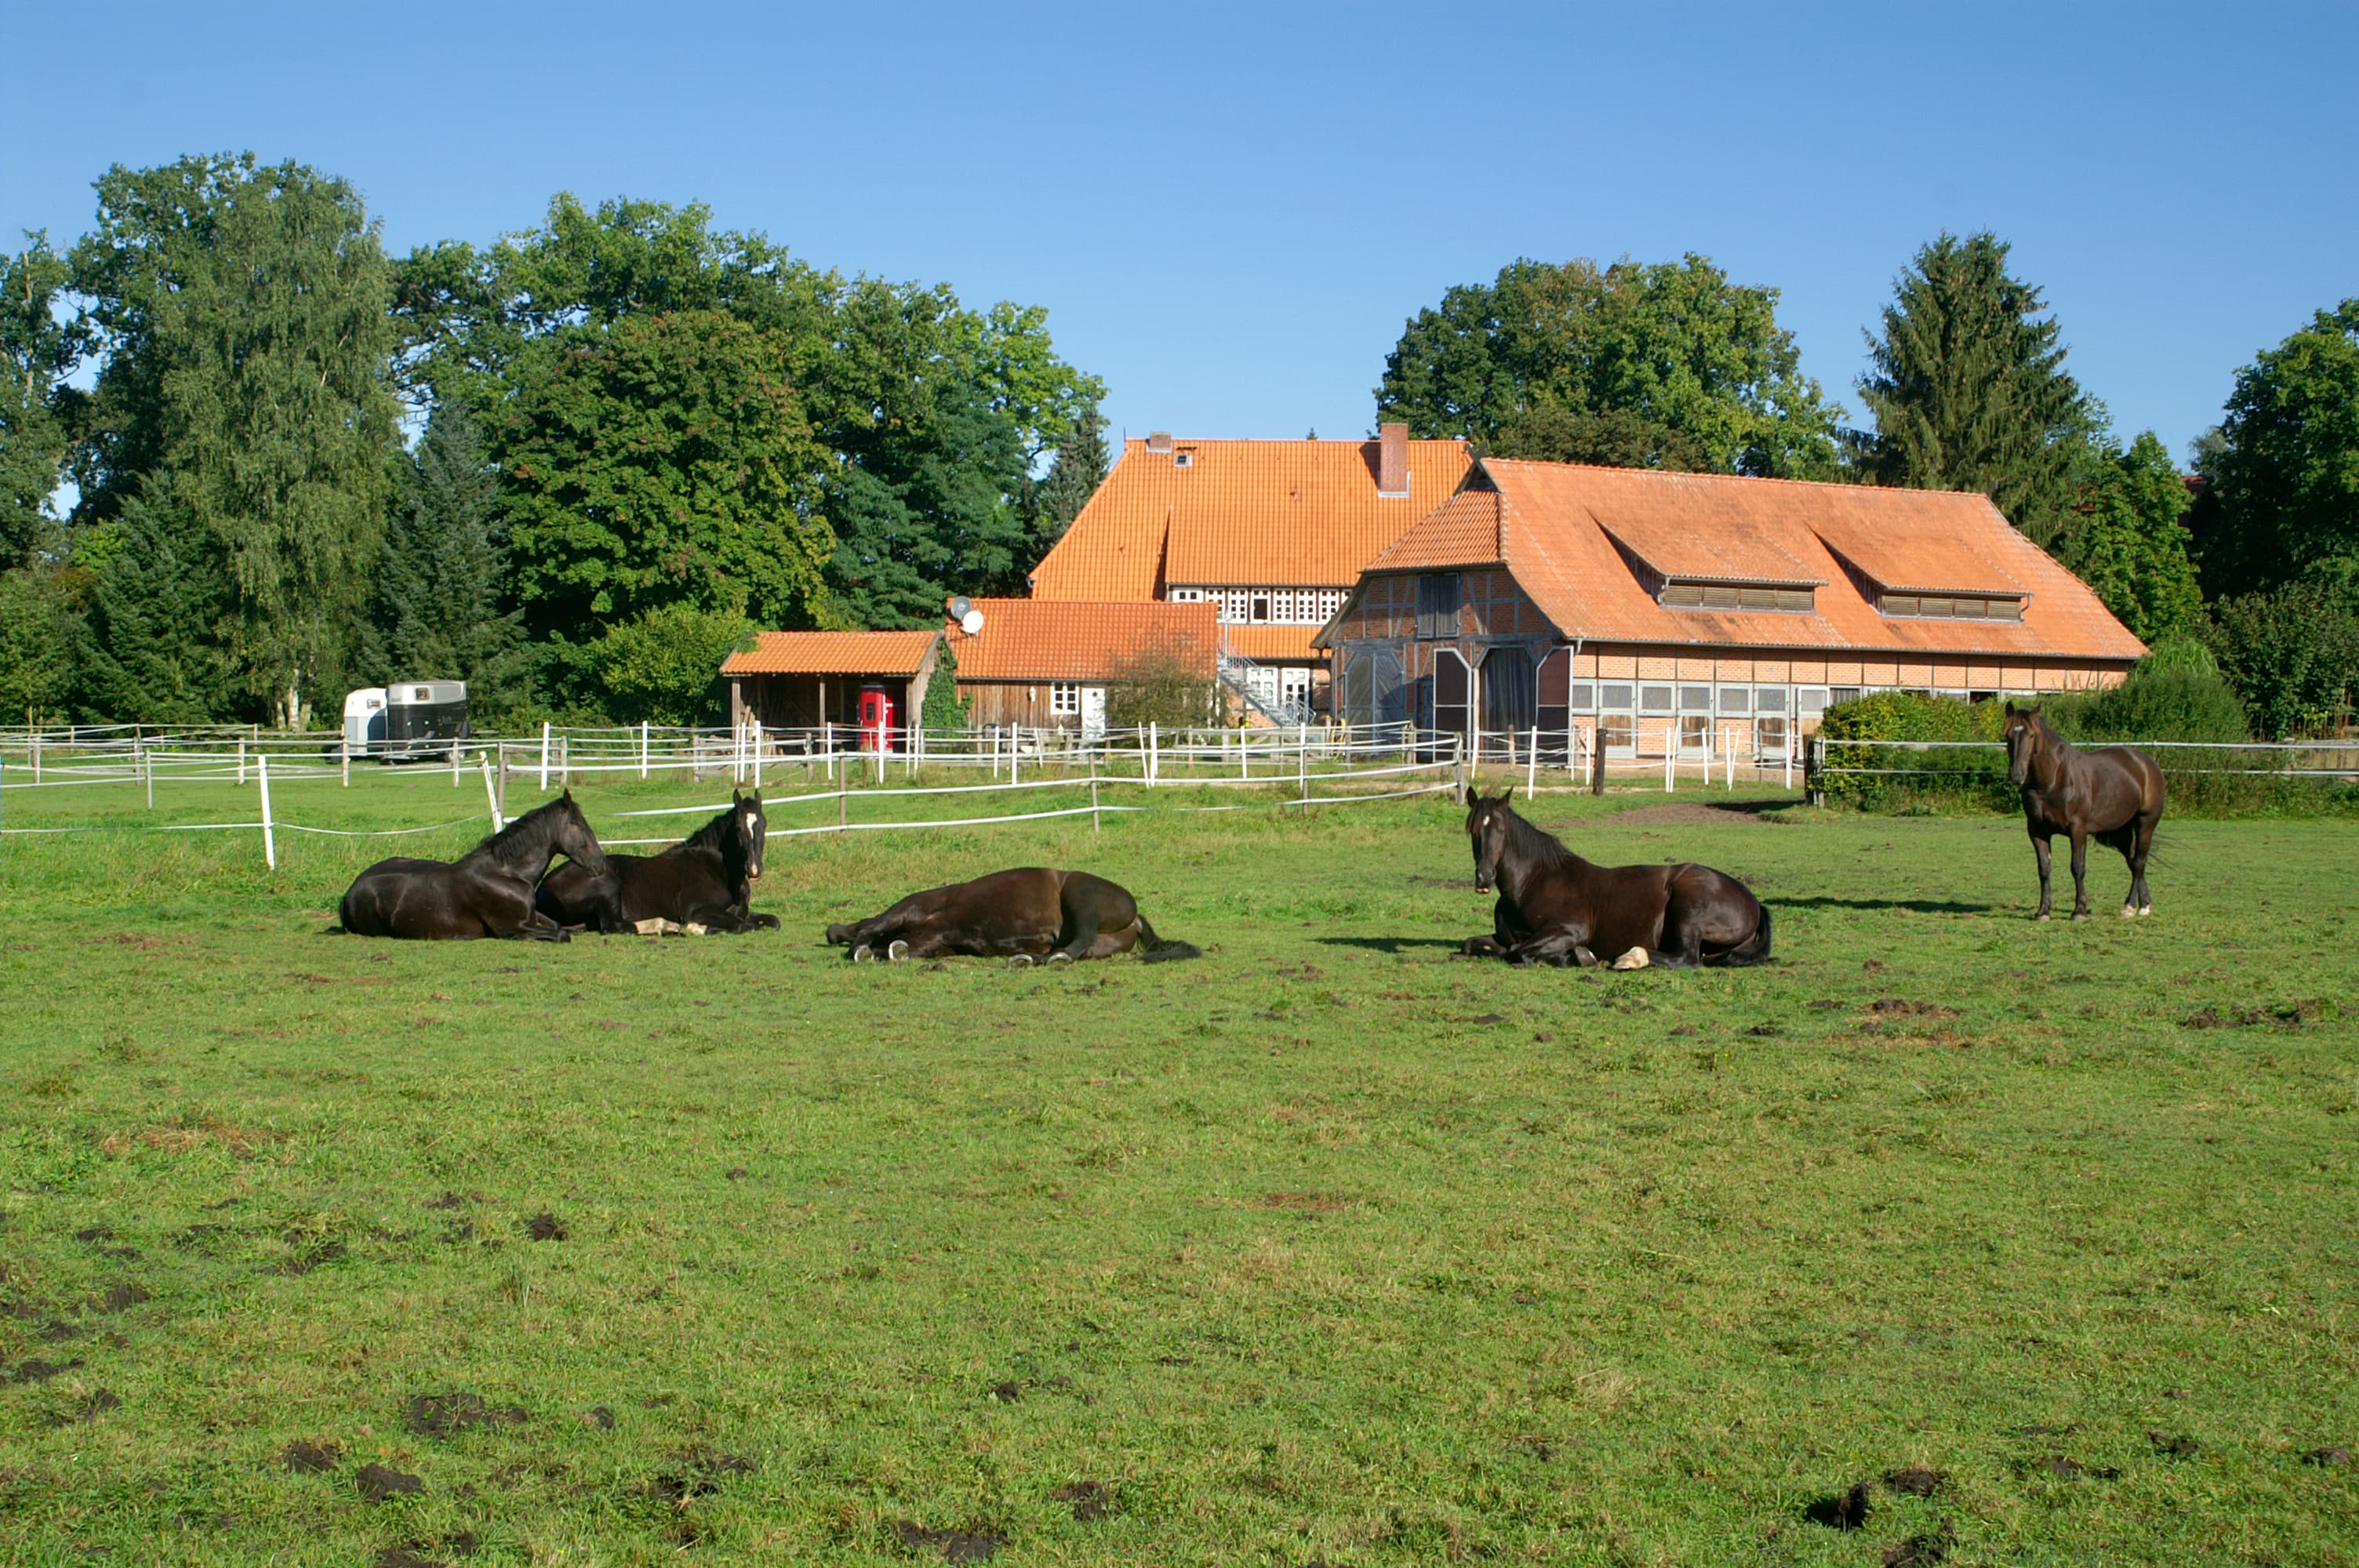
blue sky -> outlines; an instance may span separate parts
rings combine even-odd
[[[764,230],[812,262],[1045,306],[1061,351],[1107,382],[1114,429],[1265,438],[1365,433],[1385,355],[1415,309],[1516,258],[1712,256],[1739,281],[1777,287],[1808,371],[1856,412],[1861,338],[1916,246],[1940,230],[1995,229],[2060,316],[2075,370],[2128,434],[2151,426],[2178,451],[2217,416],[2235,368],[2359,286],[2358,7],[1801,6],[1029,8],[943,6],[72,5],[7,0],[8,90],[0,96],[0,232],[45,225],[62,242],[88,226],[98,173],[217,149],[297,158],[354,181],[397,251],[440,237],[482,240],[537,222],[553,190],[709,202],[723,225]]]

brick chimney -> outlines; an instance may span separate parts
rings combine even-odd
[[[1147,451],[1161,454],[1174,451],[1174,442],[1171,432],[1158,430],[1150,432],[1147,440]]]
[[[1410,486],[1408,463],[1408,428],[1406,423],[1388,423],[1380,424],[1378,492],[1379,497],[1395,498],[1408,496]]]

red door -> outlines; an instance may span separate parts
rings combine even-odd
[[[890,693],[882,685],[871,684],[862,687],[859,701],[859,719],[862,750],[872,752],[890,752],[892,748],[892,732],[896,724],[896,704]]]

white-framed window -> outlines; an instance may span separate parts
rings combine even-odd
[[[1674,687],[1668,684],[1641,684],[1639,687],[1639,711],[1649,716],[1667,716],[1673,711]]]
[[[1078,715],[1081,710],[1081,687],[1079,683],[1059,683],[1050,684],[1050,712],[1054,715]]]
[[[1718,691],[1719,712],[1724,716],[1742,716],[1750,711],[1752,705],[1752,693],[1749,688],[1742,687],[1721,687]]]
[[[1205,591],[1200,588],[1173,588],[1169,590],[1169,602],[1201,602],[1205,597]]]

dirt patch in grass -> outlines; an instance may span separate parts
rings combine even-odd
[[[279,1464],[288,1472],[301,1474],[318,1474],[333,1471],[342,1457],[341,1448],[335,1444],[299,1440],[289,1444],[279,1455]]]
[[[37,1358],[27,1360],[18,1365],[12,1375],[15,1381],[20,1384],[33,1384],[46,1381],[60,1374],[80,1367],[84,1363],[80,1357],[59,1364]]]
[[[1885,1548],[1879,1559],[1884,1568],[1934,1568],[1947,1560],[1952,1539],[1947,1524],[1937,1530],[1918,1533]]]
[[[371,1463],[361,1466],[355,1476],[355,1483],[364,1500],[373,1503],[382,1503],[397,1497],[419,1495],[424,1491],[422,1480],[416,1476],[399,1471],[380,1464]]]
[[[223,1121],[213,1121],[193,1126],[151,1126],[133,1132],[106,1134],[98,1141],[98,1148],[110,1154],[120,1155],[142,1146],[168,1152],[186,1152],[214,1143],[245,1158],[270,1145],[286,1141],[288,1135],[270,1130],[253,1129]]]
[[[1886,1473],[1885,1483],[1898,1494],[1930,1498],[1936,1495],[1946,1478],[1944,1473],[1921,1466],[1908,1466]]]
[[[1022,1389],[1019,1383],[1012,1379],[996,1384],[988,1390],[988,1397],[996,1402],[1012,1403],[1019,1401],[1022,1398]]]
[[[2317,998],[2264,1007],[2229,1007],[2224,1009],[2215,1004],[2208,1004],[2182,1021],[2182,1027],[2196,1030],[2223,1028],[2274,1027],[2293,1028],[2328,1016],[2328,1006]]]
[[[1092,1522],[1104,1517],[1114,1510],[1115,1497],[1113,1489],[1092,1479],[1063,1484],[1051,1491],[1049,1499],[1069,1504],[1073,1517],[1079,1522]]]
[[[601,1431],[612,1431],[615,1425],[615,1417],[611,1408],[602,1405],[583,1411],[580,1419],[585,1423]]]
[[[561,1241],[568,1238],[569,1231],[563,1222],[550,1211],[543,1211],[525,1220],[524,1228],[529,1239],[537,1241]]]
[[[2118,1468],[2086,1465],[2066,1455],[2049,1454],[2035,1462],[2035,1468],[2057,1479],[2069,1481],[2085,1478],[2110,1480],[2118,1478],[2121,1473]]]
[[[1882,997],[1866,1003],[1866,1011],[1878,1019],[1904,1018],[1952,1019],[1959,1016],[1957,1010],[1931,1003],[1896,997]]]
[[[1804,1517],[1811,1522],[1843,1531],[1856,1530],[1864,1526],[1873,1504],[1872,1492],[1865,1482],[1855,1484],[1845,1491],[1816,1499],[1804,1509]]]
[[[101,1388],[92,1390],[86,1396],[69,1404],[62,1412],[52,1418],[54,1424],[92,1423],[106,1413],[123,1407],[123,1400],[109,1390]]]
[[[1741,804],[1720,806],[1698,803],[1670,803],[1624,810],[1603,820],[1609,825],[1685,825],[1713,826],[1745,823],[1759,824],[1777,820],[1765,814],[1757,805]]]
[[[988,1528],[970,1530],[931,1529],[907,1519],[893,1524],[894,1537],[902,1546],[913,1552],[936,1553],[945,1562],[956,1563],[988,1561],[1006,1541],[1006,1535]]]
[[[2322,1467],[2347,1467],[2354,1464],[2352,1450],[2346,1446],[2338,1444],[2317,1447],[2304,1453],[2301,1457],[2304,1464]]]
[[[752,1460],[744,1456],[700,1446],[682,1451],[679,1468],[657,1476],[645,1485],[647,1495],[676,1508],[691,1498],[717,1494],[723,1477],[749,1474],[756,1468]]]
[[[125,1281],[110,1287],[100,1302],[100,1310],[110,1314],[123,1312],[151,1300],[150,1293],[138,1283]]]
[[[2160,1454],[2174,1460],[2183,1460],[2195,1457],[2201,1451],[2201,1444],[2190,1434],[2169,1434],[2156,1431],[2149,1431],[2147,1435],[2150,1443]]]
[[[492,1407],[478,1394],[464,1390],[445,1394],[410,1396],[406,1404],[406,1421],[411,1431],[430,1439],[444,1440],[471,1428],[487,1425],[521,1425],[529,1420],[528,1412],[520,1406]]]
[[[1254,1206],[1262,1209],[1288,1212],[1326,1214],[1339,1212],[1350,1206],[1353,1200],[1343,1195],[1287,1191],[1266,1193]]]

